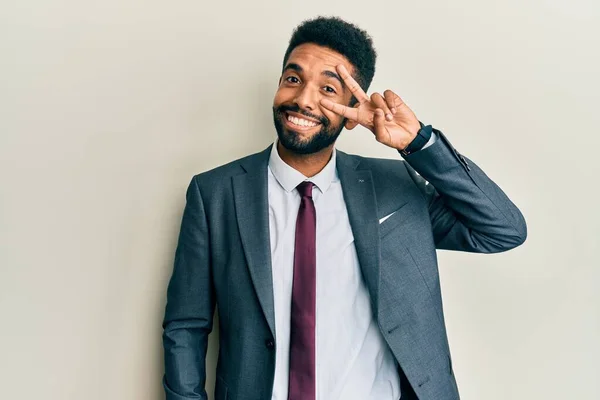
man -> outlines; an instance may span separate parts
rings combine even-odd
[[[336,18],[319,18],[302,23],[294,32],[284,59],[282,73],[272,107],[278,140],[263,151],[195,176],[189,186],[173,273],[168,290],[164,324],[165,374],[163,382],[168,400],[205,399],[205,358],[215,305],[219,306],[220,344],[216,374],[215,399],[366,400],[454,400],[459,399],[445,328],[435,249],[488,253],[505,251],[522,244],[527,236],[524,217],[499,187],[471,161],[457,152],[443,133],[421,123],[394,91],[365,95],[374,75],[376,54],[369,36],[357,27]],[[342,128],[352,129],[359,124],[368,128],[379,142],[399,151],[398,160],[376,159],[347,154],[333,147]]]

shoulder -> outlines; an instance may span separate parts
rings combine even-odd
[[[222,185],[229,182],[231,177],[246,173],[246,168],[255,166],[266,165],[270,153],[271,145],[269,145],[266,149],[234,160],[206,171],[197,174],[193,176],[193,180],[202,188],[211,190],[218,186]]]
[[[397,158],[385,158],[367,157],[342,152],[338,158],[345,167],[354,168],[357,170],[366,170],[370,171],[375,191],[378,195],[378,198],[388,196],[397,197],[399,193],[403,193],[407,195],[419,195],[418,188],[412,175],[414,171],[402,157],[399,153]]]
[[[398,178],[409,177],[406,162],[398,153],[398,158],[386,158],[366,157],[337,150],[346,165],[353,165],[362,170],[366,169],[370,170],[375,178],[387,177],[396,179]]]

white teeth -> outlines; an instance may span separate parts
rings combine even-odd
[[[288,115],[288,120],[296,125],[308,127],[313,127],[317,125],[315,122],[299,118]]]

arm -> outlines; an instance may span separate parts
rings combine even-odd
[[[421,133],[431,132],[431,125],[425,130],[415,114],[397,94],[387,89],[382,95],[377,93],[368,96],[343,65],[339,65],[335,68],[359,103],[352,108],[324,98],[320,102],[321,106],[348,119],[346,127],[350,129],[359,124],[370,130],[378,142],[398,150],[404,159],[408,172],[428,203],[436,247],[442,249],[487,253],[504,251],[516,247],[525,241],[527,233],[525,220],[517,208],[494,182],[490,179],[472,162],[470,167],[467,160],[454,149],[444,135],[439,131],[427,140]],[[419,178],[415,170],[423,176]]]
[[[501,189],[474,163],[458,153],[441,131],[436,131],[438,138],[432,145],[403,157],[409,174],[428,202],[436,248],[452,250],[485,253],[502,252],[518,246],[525,241],[527,234],[526,223],[522,214]]]
[[[189,185],[186,197],[187,201],[183,216],[172,276],[169,283],[167,294],[167,302],[163,324],[163,340],[165,367],[163,384],[167,400],[175,400],[208,399],[205,389],[206,373],[205,360],[209,334],[212,330],[215,299],[210,266],[208,228],[203,201],[197,184],[194,177]]]

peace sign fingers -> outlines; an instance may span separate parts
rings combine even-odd
[[[380,142],[396,149],[404,149],[417,135],[419,128],[419,121],[411,110],[397,94],[390,90],[386,90],[383,94],[374,93],[369,97],[343,65],[339,65],[335,68],[348,89],[359,102],[353,107],[349,107],[326,98],[321,98],[320,103],[323,108],[352,121],[346,128],[350,129],[358,124],[363,126],[375,134],[376,139]]]

